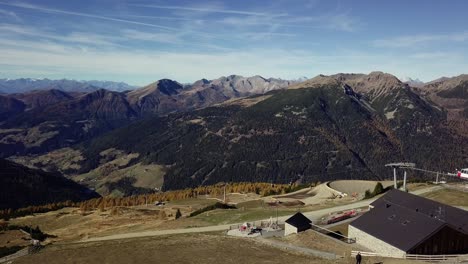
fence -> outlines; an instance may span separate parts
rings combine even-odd
[[[407,254],[405,257],[405,259],[415,260],[419,260],[435,262],[450,260],[463,260],[468,261],[468,255],[423,255]]]
[[[22,249],[13,254],[0,258],[0,263],[5,263],[9,261],[20,257],[25,256],[29,254],[29,248],[25,248],[23,249]]]
[[[413,260],[418,260],[434,262],[438,262],[450,260],[459,261],[468,261],[468,255],[425,255],[407,254],[404,256],[399,257],[397,256],[381,253],[369,252],[355,251],[351,251],[351,256],[354,257],[359,253],[364,257],[380,257],[395,258]]]
[[[0,258],[0,263],[10,263],[9,261],[13,260],[17,258],[31,254],[35,254],[36,253],[44,247],[42,246],[29,246],[27,247],[22,249],[13,254]]]
[[[278,221],[277,225],[276,223],[276,220],[273,220],[273,222],[269,221],[261,221],[245,222],[247,223],[251,226],[253,227],[253,226],[257,227],[264,228],[268,227],[272,225],[274,226],[278,226],[284,228],[284,222],[282,221]],[[234,224],[229,226],[229,230],[238,229],[244,224]]]

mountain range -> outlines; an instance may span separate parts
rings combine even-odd
[[[35,90],[47,90],[54,89],[69,92],[90,92],[99,89],[106,89],[114,91],[122,91],[135,89],[136,87],[122,82],[102,81],[80,81],[63,79],[61,80],[51,80],[46,78],[42,79],[26,78],[21,78],[19,79],[0,79],[0,93],[8,94],[29,92]]]
[[[67,147],[91,138],[149,115],[164,115],[174,112],[187,111],[208,106],[228,100],[278,89],[285,88],[293,82],[277,79],[267,79],[257,76],[247,78],[235,75],[212,80],[200,80],[191,85],[183,85],[175,81],[163,79],[142,88],[124,92],[118,92],[101,89],[86,93],[70,92],[55,89],[47,90],[40,90],[19,94],[0,95],[0,100],[6,103],[0,109],[0,145],[2,149],[0,157],[12,155],[37,154],[63,147]]]
[[[132,91],[118,92],[100,89],[87,93],[70,93],[54,90],[0,96],[4,103],[0,110],[0,155],[28,165],[52,171],[58,171],[97,190],[105,195],[113,192],[112,188],[126,190],[120,193],[132,193],[131,188],[142,190],[136,183],[138,177],[127,172],[137,166],[158,166],[164,189],[175,189],[227,181],[308,182],[344,178],[367,179],[381,179],[392,176],[384,164],[397,161],[412,161],[424,168],[449,171],[468,162],[468,153],[464,147],[468,142],[468,108],[467,97],[468,78],[464,75],[428,83],[421,87],[415,87],[387,73],[373,72],[369,74],[338,74],[329,76],[321,75],[303,82],[264,78],[257,76],[247,78],[234,75],[213,80],[201,80],[189,85],[166,79]]]
[[[468,153],[463,149],[468,141],[467,132],[455,131],[447,122],[447,111],[423,98],[409,86],[391,75],[377,72],[368,75],[344,74],[317,77],[302,83],[291,85],[287,90],[278,90],[198,110],[161,117],[152,117],[104,135],[82,145],[79,149],[84,161],[81,168],[85,172],[101,166],[99,160],[92,158],[113,147],[127,153],[138,153],[134,162],[153,163],[167,167],[164,179],[164,189],[174,189],[215,183],[221,181],[272,181],[276,182],[307,181],[324,181],[337,178],[372,179],[383,179],[391,176],[391,172],[383,166],[387,163],[397,161],[412,161],[425,168],[454,170],[457,165],[468,162]]]

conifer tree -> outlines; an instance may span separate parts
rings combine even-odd
[[[178,210],[177,208],[177,211],[175,215],[175,219],[177,219],[181,217],[182,215],[179,208]]]

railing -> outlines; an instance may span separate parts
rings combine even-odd
[[[354,257],[359,253],[364,257],[380,257],[395,258],[413,260],[418,260],[436,262],[444,261],[448,260],[452,260],[467,261],[468,259],[468,254],[460,255],[451,254],[449,255],[423,255],[411,254],[407,254],[403,256],[398,256],[382,253],[371,252],[355,251],[351,251],[351,256]]]
[[[342,241],[346,243],[351,244],[356,242],[356,238],[352,238],[345,236],[341,234],[325,228],[315,225],[311,224],[311,229],[315,231],[332,237]]]
[[[457,258],[461,260],[468,260],[468,255],[423,255],[410,254],[406,254],[405,258],[408,259],[413,260],[417,260],[436,261],[441,261],[457,259]]]
[[[351,251],[351,256],[354,257],[355,257],[359,252],[361,256],[366,257],[384,257],[397,258],[397,257],[389,255],[389,254],[378,253],[372,252],[355,251]]]
[[[10,255],[0,258],[0,263],[12,263],[8,261],[10,261],[15,259],[21,257],[28,255],[37,253],[39,251],[44,247],[42,246],[29,246],[27,247],[22,249]]]
[[[256,226],[254,227],[258,227],[265,228],[271,226],[272,224],[275,225],[284,227],[284,221],[278,221],[277,225],[276,222],[276,220],[273,220],[273,224],[271,221],[258,221],[246,222],[246,223],[250,224],[251,227]],[[238,229],[243,225],[240,223],[238,224],[233,224],[229,226],[229,230]]]

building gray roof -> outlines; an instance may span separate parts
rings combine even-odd
[[[298,227],[302,227],[309,226],[310,228],[310,224],[312,223],[312,221],[301,213],[299,212],[298,212],[292,216],[285,221],[287,223],[293,226]]]
[[[410,250],[444,227],[447,226],[464,234],[468,234],[468,212],[463,210],[398,190],[391,190],[371,204],[374,208],[351,223],[351,225],[377,238],[406,252]]]

